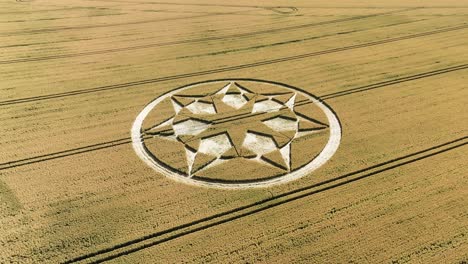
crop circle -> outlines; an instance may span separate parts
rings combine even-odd
[[[225,79],[200,82],[177,88],[154,99],[138,115],[133,125],[131,132],[133,146],[138,156],[156,171],[176,181],[199,186],[231,189],[265,187],[295,180],[309,174],[327,162],[337,150],[341,139],[341,127],[338,119],[332,109],[316,97],[301,89],[284,84],[260,80],[246,79]]]

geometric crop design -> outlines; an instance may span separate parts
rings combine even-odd
[[[334,113],[316,98],[290,86],[263,81],[238,79],[210,81],[182,87],[157,98],[146,107],[137,118],[132,129],[132,138],[134,147],[138,155],[153,168],[170,178],[190,184],[224,188],[238,188],[263,187],[296,179],[308,174],[326,162],[337,149],[341,135],[339,123]]]

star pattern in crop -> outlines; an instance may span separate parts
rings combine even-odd
[[[185,145],[189,172],[189,176],[194,173],[210,166],[215,166],[235,158],[252,159],[289,171],[290,142],[294,139],[320,130],[327,129],[327,125],[311,118],[306,118],[295,113],[294,107],[301,103],[296,92],[288,91],[283,91],[262,93],[241,85],[235,82],[229,82],[213,93],[205,94],[173,94],[170,99],[175,112],[167,120],[144,131],[144,135],[165,138],[181,142]]]

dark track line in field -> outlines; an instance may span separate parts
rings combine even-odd
[[[431,71],[417,74],[409,76],[399,78],[391,80],[363,86],[346,90],[328,94],[319,97],[324,100],[335,98],[352,94],[365,91],[371,90],[384,87],[391,85],[407,82],[420,79],[438,75],[452,72],[461,70],[468,69],[468,64],[464,64],[445,68]]]
[[[330,99],[343,96],[385,87],[392,85],[398,84],[421,79],[438,75],[453,72],[460,70],[468,69],[468,64],[464,64],[445,68],[417,74],[386,81],[363,86],[325,95],[319,96],[315,99],[321,100],[324,104],[324,100]],[[255,116],[263,115],[265,113],[250,113],[248,114],[243,114],[233,117],[233,116],[216,119],[213,120],[214,123],[223,123],[228,122],[237,121]],[[310,104],[312,104],[312,102],[308,100],[295,103],[295,106],[300,106]],[[239,81],[259,81],[268,82],[264,80],[245,79],[239,79]],[[286,85],[281,83],[270,82],[280,85]],[[316,123],[320,123],[319,121],[315,121]],[[327,125],[322,123],[322,125],[327,126]],[[295,89],[299,89],[296,86]]]
[[[157,14],[158,13],[180,14],[223,14],[219,12],[205,12],[201,11],[199,12],[195,11],[191,11],[165,10],[155,10],[135,9],[125,9],[126,13],[128,11],[144,13],[149,13],[153,12]],[[250,14],[250,12],[251,12],[256,10],[251,10],[249,11],[245,11],[245,13],[242,13],[242,16],[246,16],[263,17],[272,17],[273,13],[271,14],[256,14],[254,13]],[[225,13],[228,14],[230,13]]]
[[[127,88],[140,85],[156,83],[160,82],[207,75],[216,73],[220,73],[250,68],[267,65],[296,60],[317,56],[356,49],[370,47],[400,41],[423,37],[436,34],[449,32],[468,28],[468,25],[464,24],[464,25],[455,27],[420,33],[377,41],[325,50],[321,51],[286,57],[268,60],[252,63],[226,67],[215,69],[195,72],[175,75],[151,79],[104,86],[86,89],[82,89],[66,92],[46,95],[22,98],[0,101],[0,106],[10,105],[31,102],[60,98],[84,94],[112,90]]]
[[[0,163],[0,171],[3,170],[32,164],[56,159],[75,155],[103,149],[131,143],[132,142],[131,138],[127,137],[128,138],[123,138],[106,142],[90,145],[62,151],[41,155],[8,162]]]
[[[328,94],[317,96],[316,99],[322,101],[339,97],[356,93],[363,92],[371,90],[385,87],[402,83],[408,82],[452,72],[468,69],[468,64],[463,64],[444,68],[416,74],[385,81],[362,86]],[[213,122],[218,123],[222,123],[227,122],[236,121],[254,116],[262,115],[264,113],[255,113],[253,114],[243,114],[236,116],[225,117],[213,120]],[[268,82],[279,85],[288,85],[270,81],[253,79],[244,79],[237,79],[240,81],[257,81]],[[312,104],[312,102],[308,100],[295,103],[295,106],[300,106],[310,104]],[[314,122],[320,123],[318,120]],[[327,125],[322,123],[322,125],[327,126]],[[294,87],[296,89],[300,88]]]
[[[264,8],[276,8],[279,6],[267,6],[245,5],[238,5],[216,4],[194,3],[187,4],[183,3],[163,2],[155,1],[157,2],[143,1],[145,2],[125,1],[103,0],[87,0],[93,2],[111,2],[126,3],[130,3],[162,5],[181,5],[200,6],[223,7],[241,7]],[[296,4],[295,8],[329,9],[387,9],[404,8],[408,8],[408,6],[388,6],[384,7],[374,6],[366,6],[362,7],[358,6],[297,6]],[[429,8],[433,9],[440,8],[468,8],[468,6],[443,6],[437,7],[425,6],[421,6],[418,8]]]
[[[20,11],[2,12],[0,12],[0,15],[13,14],[18,14],[37,13],[45,12],[62,11],[67,11],[83,9],[96,9],[96,8],[84,7],[73,7],[69,8],[61,8],[57,9],[39,10]],[[108,8],[98,8],[99,9],[104,9],[108,10]]]
[[[164,42],[118,48],[103,50],[57,55],[39,57],[8,60],[0,61],[0,64],[10,64],[17,63],[41,61],[66,58],[78,57],[111,53],[157,47],[169,46],[176,45],[194,43],[234,38],[247,37],[284,31],[301,29],[318,26],[364,19],[386,15],[410,11],[418,8],[411,8],[408,9],[386,12],[376,14],[340,19],[331,20],[320,22],[310,23],[273,29],[272,29],[243,33],[239,33],[227,35],[184,40]]]
[[[132,141],[130,137],[118,139],[85,146],[52,153],[17,160],[1,163],[0,164],[0,171],[4,170],[51,160],[99,150],[121,145],[126,144],[130,144]],[[425,78],[468,68],[468,64],[464,64],[462,65],[454,66],[404,77],[382,82],[372,84],[334,93],[332,93],[317,97],[320,100],[329,99],[345,95],[368,91],[369,90],[385,87],[392,85]],[[252,116],[250,115],[240,115],[239,117],[233,118],[229,117],[229,121],[237,120]],[[311,103],[307,101],[305,102],[298,102],[297,105],[303,105]],[[213,120],[222,122],[225,118],[221,118]],[[243,80],[249,80],[248,78]]]
[[[70,19],[89,18],[101,17],[105,17],[121,15],[125,15],[125,13],[111,13],[109,14],[87,15],[86,16],[66,17],[45,18],[41,18],[28,20],[16,20],[4,21],[0,21],[0,24],[19,23],[28,22],[36,22],[49,21],[53,21],[58,22],[59,20]],[[0,48],[4,48],[2,47],[0,46]]]
[[[184,4],[184,3],[162,2],[151,2],[147,1],[143,2],[139,1],[126,1],[104,0],[89,0],[87,1],[96,2],[103,2],[124,3],[142,4],[161,5],[167,5],[188,6],[202,6],[223,7],[235,7],[256,8],[280,8],[278,7],[285,8],[289,8],[294,6],[270,6],[248,5],[243,5],[221,4],[205,4],[199,3],[201,4],[190,3]]]
[[[194,18],[208,17],[213,16],[226,15],[239,14],[247,11],[238,11],[236,12],[215,13],[209,14],[205,14],[189,16],[179,17],[160,19],[155,19],[129,22],[121,23],[105,24],[99,25],[75,26],[55,28],[30,30],[17,31],[13,32],[0,32],[0,36],[11,36],[33,34],[47,33],[67,30],[86,29],[103,28],[119,26],[136,25],[141,24],[158,22],[167,21],[182,20]]]
[[[233,209],[171,228],[134,239],[100,250],[73,258],[62,263],[75,263],[81,261],[85,261],[88,263],[100,263],[137,252],[175,239],[180,237],[208,229],[212,227],[231,222],[287,203],[305,198],[315,194],[319,193],[339,187],[388,171],[443,153],[462,147],[468,144],[466,136],[461,138],[393,159],[358,170],[321,182],[273,196],[247,205],[238,207]]]
[[[274,47],[279,47],[291,44],[298,44],[303,42],[307,42],[311,40],[315,41],[322,38],[339,37],[343,35],[360,33],[368,31],[377,29],[382,30],[387,27],[400,26],[405,24],[416,23],[429,20],[430,19],[418,19],[420,20],[415,20],[384,25],[381,25],[376,27],[346,31],[337,32],[329,34],[325,34],[308,37],[297,38],[283,41],[257,45],[248,47],[231,49],[219,51],[215,51],[206,53],[201,53],[181,56],[173,58],[176,60],[179,59],[194,58],[201,57],[214,56],[222,54],[229,54],[237,52],[249,51],[257,49],[269,48]]]
[[[37,57],[20,58],[18,59],[0,61],[0,64],[9,64],[27,62],[43,61],[57,59],[78,57],[103,54],[126,51],[142,49],[154,47],[158,47],[199,42],[204,41],[208,41],[203,38],[202,39],[198,39],[178,41],[164,42],[133,46],[111,49],[74,53]],[[23,43],[19,43],[12,45],[0,46],[0,49],[5,48],[10,48],[57,43],[71,42],[87,40],[95,40],[101,38],[84,38],[73,40],[65,40],[49,42]],[[163,10],[156,13],[173,13],[188,14],[186,13],[195,14],[204,14],[215,15],[228,14],[233,15],[230,13],[202,12],[185,12],[171,11]],[[117,13],[115,14],[101,15],[91,16],[93,17],[117,15],[124,15],[130,13]],[[124,12],[146,12],[143,10],[125,9]],[[270,15],[247,14],[247,11],[241,15],[260,16],[272,16]],[[0,23],[27,22],[26,21],[4,21]],[[229,37],[232,35],[227,35],[223,37]],[[33,21],[42,21],[41,19]],[[419,22],[424,20],[415,20]],[[82,18],[80,17],[71,17],[74,18]],[[121,10],[113,10],[117,12]],[[29,22],[33,20],[26,20]],[[59,19],[65,19],[64,17]]]

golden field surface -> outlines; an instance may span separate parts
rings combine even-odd
[[[223,2],[210,0],[153,1],[149,0],[0,0],[0,263],[405,263],[468,263],[468,1],[357,1],[288,1],[284,0]],[[255,79],[288,84],[314,95],[333,109],[341,125],[341,142],[336,153],[320,168],[297,180],[268,187],[230,190],[190,185],[173,180],[147,166],[135,153],[130,132],[135,118],[151,100],[184,85],[218,79]],[[233,179],[232,171],[213,170],[207,178]],[[301,154],[311,150],[302,144]],[[167,148],[167,155],[176,155]],[[244,176],[257,178],[254,173]]]

